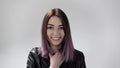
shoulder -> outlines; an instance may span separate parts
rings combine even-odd
[[[84,56],[83,52],[76,49],[74,49],[74,54],[78,56]]]
[[[27,68],[31,68],[40,67],[39,63],[40,65],[40,58],[39,51],[39,47],[35,47],[31,49],[28,56],[27,63]]]
[[[76,60],[81,59],[81,60],[84,59],[84,53],[83,52],[76,49],[74,51],[74,57]]]
[[[39,49],[41,48],[37,47],[35,47],[31,49],[30,52],[30,53],[34,54],[39,55]]]
[[[75,49],[74,52],[74,60],[76,64],[76,67],[79,68],[86,68],[85,59],[83,52]]]

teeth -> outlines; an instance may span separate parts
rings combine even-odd
[[[55,40],[59,40],[61,38],[59,37],[54,37],[51,39]]]

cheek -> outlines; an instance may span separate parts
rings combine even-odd
[[[65,34],[64,31],[61,31],[61,34],[64,38]]]
[[[50,33],[51,33],[48,29],[47,32],[47,37],[49,38],[50,37]]]

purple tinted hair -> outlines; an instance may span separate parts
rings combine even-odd
[[[48,57],[49,53],[53,54],[52,53],[49,43],[47,39],[47,25],[49,20],[52,16],[56,16],[60,18],[62,22],[63,27],[65,34],[65,36],[62,42],[62,45],[60,51],[62,55],[63,56],[64,56],[66,63],[68,61],[72,61],[73,60],[74,52],[73,54],[74,50],[73,44],[71,36],[70,27],[68,19],[66,15],[62,10],[58,8],[54,8],[54,9],[49,10],[45,15],[43,19],[43,20],[42,24],[43,22],[42,27],[42,47],[41,45],[40,50],[41,56],[46,58],[47,57]]]

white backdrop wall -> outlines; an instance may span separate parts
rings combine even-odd
[[[0,68],[26,68],[26,63],[28,54],[32,47],[39,47],[41,44],[41,28],[42,20],[44,15],[49,9],[54,8],[61,8],[67,15],[69,19],[74,46],[77,49],[83,52],[85,56],[86,64],[87,68],[120,68],[120,41],[120,1],[118,0],[67,0],[19,0],[0,0]]]

